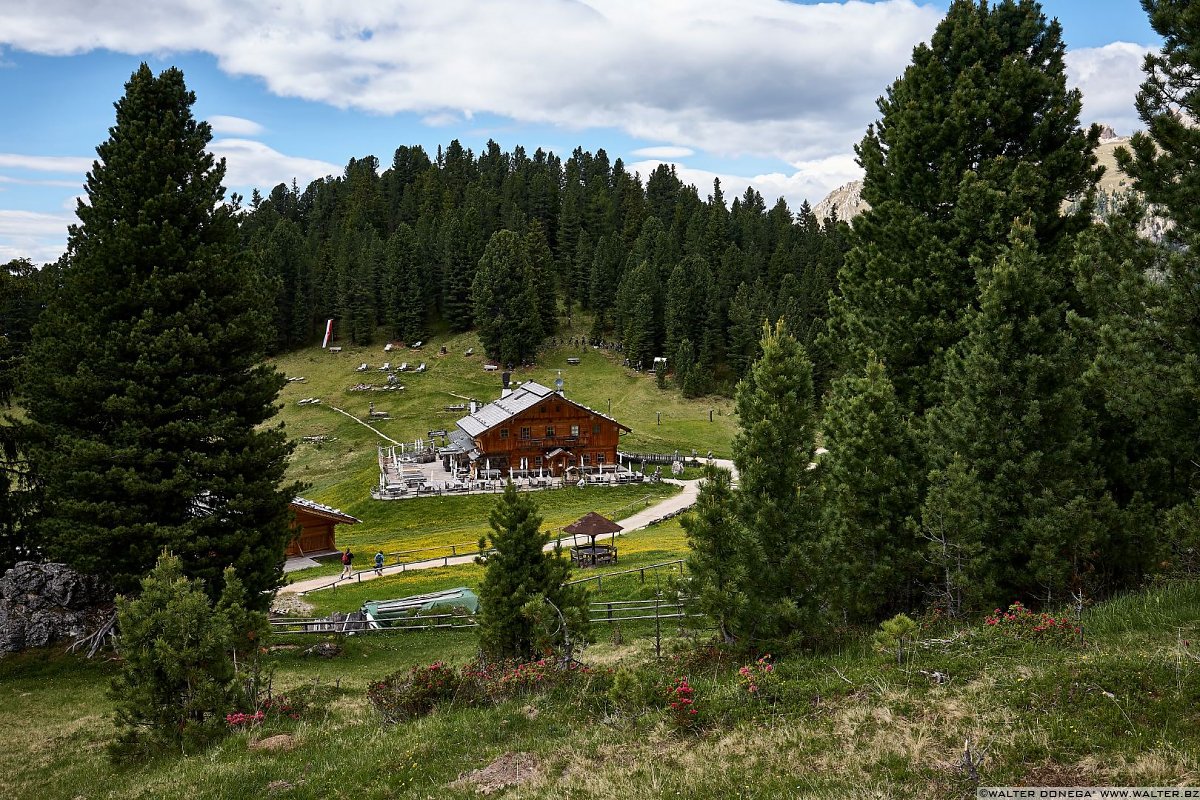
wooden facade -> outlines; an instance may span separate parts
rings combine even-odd
[[[334,508],[301,498],[295,498],[291,504],[293,536],[288,545],[286,553],[288,557],[308,555],[336,551],[335,526],[339,524],[356,524],[361,521]]]
[[[631,430],[610,417],[567,399],[563,394],[531,382],[459,422],[459,427],[469,434],[476,450],[471,460],[476,475],[491,470],[506,475],[510,469],[523,474],[561,476],[572,470],[587,472],[617,464],[617,452],[620,434]]]

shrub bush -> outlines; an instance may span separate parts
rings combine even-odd
[[[454,700],[460,685],[460,678],[454,668],[441,661],[425,666],[417,666],[391,674],[368,686],[368,699],[387,723],[397,723],[421,717]]]
[[[1007,610],[995,609],[993,613],[985,617],[985,628],[995,636],[1013,640],[1026,641],[1049,642],[1067,645],[1079,642],[1080,628],[1070,621],[1066,616],[1056,617],[1046,612],[1036,613],[1024,606],[1019,600],[1009,606]]]
[[[699,709],[695,701],[695,693],[686,676],[682,676],[676,680],[669,690],[668,698],[669,718],[672,726],[676,731],[689,732],[696,730],[700,724],[700,718]]]

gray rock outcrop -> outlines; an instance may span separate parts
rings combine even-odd
[[[51,563],[20,562],[0,578],[0,656],[35,647],[45,647],[64,641],[78,639],[96,630],[111,614],[113,606],[113,592],[96,577],[83,575],[62,564]]]

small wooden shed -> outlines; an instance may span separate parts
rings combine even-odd
[[[287,547],[286,555],[290,557],[332,552],[338,549],[335,537],[335,525],[340,524],[356,524],[362,521],[337,509],[296,496],[291,503],[293,536]]]
[[[582,518],[563,528],[563,533],[575,536],[587,536],[591,544],[584,546],[571,547],[571,559],[574,564],[580,566],[594,566],[600,564],[617,563],[617,549],[615,545],[615,535],[623,530],[622,526],[595,512],[590,512]],[[610,545],[596,544],[597,537],[610,534]]]

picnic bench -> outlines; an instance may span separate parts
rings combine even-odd
[[[333,354],[340,353],[342,352],[342,348],[343,347],[339,346],[328,347],[328,351]]]
[[[567,360],[568,365],[578,365],[581,363],[581,359],[577,357],[568,357]]]
[[[499,369],[499,366],[495,364],[484,364],[482,368],[486,371],[495,371]]]
[[[466,350],[464,354],[466,356],[472,356],[474,352],[474,351],[473,347],[471,347]]]

